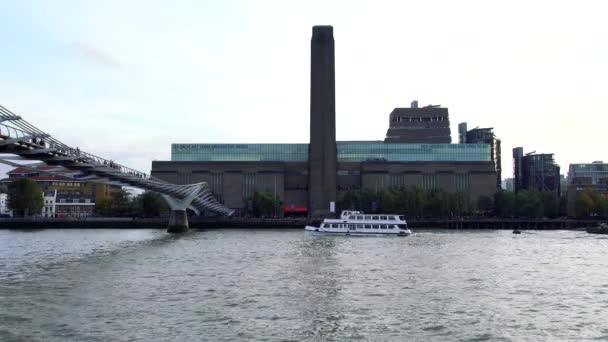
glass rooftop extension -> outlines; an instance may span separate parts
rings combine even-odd
[[[274,161],[297,162],[308,162],[308,144],[172,144],[171,161],[234,161],[238,162],[255,161]]]
[[[385,143],[381,141],[360,141],[354,142],[344,141],[337,143],[338,162],[384,161],[403,162],[426,161],[491,161],[490,144],[413,144]],[[308,162],[308,144],[172,144],[171,161],[233,161],[237,162],[254,161]]]

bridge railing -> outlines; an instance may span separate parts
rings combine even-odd
[[[0,123],[0,136],[4,136],[8,138],[21,138],[29,136],[33,138],[22,142],[31,144],[31,147],[43,149],[48,148],[55,148],[57,154],[76,158],[78,160],[101,167],[110,167],[122,173],[144,179],[152,180],[157,182],[166,183],[165,181],[156,178],[146,173],[125,166],[108,159],[103,158],[95,155],[67,145],[62,142],[57,140],[50,135],[38,129],[4,107],[0,105],[0,120],[3,122],[10,122],[10,124]]]

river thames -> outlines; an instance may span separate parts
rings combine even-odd
[[[318,235],[297,230],[228,230],[192,231],[183,235],[169,235],[163,230],[58,230],[0,231],[0,341],[348,341],[550,341],[608,340],[608,236],[591,235],[577,231],[525,231],[519,236],[508,231],[414,231],[411,237],[347,237]]]

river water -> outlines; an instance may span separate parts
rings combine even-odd
[[[232,230],[192,231],[184,235],[169,235],[163,230],[74,230],[0,231],[0,341],[351,341],[553,341],[608,340],[608,237],[572,231],[525,231],[519,236],[506,231],[415,231],[411,237],[346,237],[318,235],[298,230]]]

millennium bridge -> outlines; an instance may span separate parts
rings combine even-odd
[[[186,231],[189,227],[186,210],[190,209],[198,215],[204,212],[209,211],[228,216],[232,215],[233,211],[219,203],[215,198],[205,182],[185,185],[172,184],[143,172],[129,168],[114,161],[106,159],[67,145],[29,123],[20,116],[0,105],[0,163],[34,170],[39,173],[54,176],[68,177],[83,181],[121,186],[133,187],[158,193],[162,195],[171,209],[168,232],[179,232]],[[43,165],[56,166],[56,168],[41,170],[36,168]],[[78,171],[70,173],[61,173],[66,169]]]

